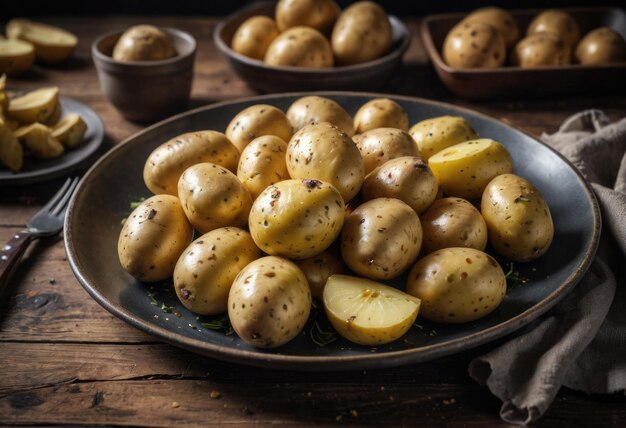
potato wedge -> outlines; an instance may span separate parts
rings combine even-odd
[[[60,120],[61,119],[63,110],[61,105],[62,104],[58,103],[57,104],[54,108],[52,114],[46,119],[42,122],[45,126],[51,127],[55,126]]]
[[[65,151],[61,143],[53,137],[51,129],[40,123],[35,123],[28,126],[19,128],[15,131],[15,135],[18,139],[35,157],[43,159],[52,158],[59,156]]]
[[[52,129],[52,136],[63,144],[67,148],[72,148],[78,146],[84,141],[84,137],[87,129],[87,126],[82,118],[77,114],[69,114],[60,120]]]
[[[12,131],[5,123],[0,121],[0,164],[3,165],[13,172],[17,172],[21,170],[23,165],[23,149],[18,140]]]
[[[10,100],[9,106],[7,111],[7,115],[15,119],[22,124],[26,125],[37,122],[44,122],[49,120],[54,116],[56,107],[59,101],[59,87],[46,87],[28,93],[24,95]]]
[[[19,75],[29,70],[34,62],[35,56],[35,51],[33,46],[31,43],[20,40],[0,40],[0,73],[5,73],[9,75]]]
[[[77,45],[78,40],[76,36],[69,32],[60,28],[23,19],[14,19],[9,21],[6,27],[6,32],[9,39],[19,39],[31,43],[34,47],[37,62],[52,64],[61,63],[71,56]]]

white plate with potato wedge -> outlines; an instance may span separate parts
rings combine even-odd
[[[403,96],[345,92],[324,92],[269,95],[208,105],[167,119],[138,133],[102,156],[85,175],[70,203],[64,230],[69,265],[84,288],[100,305],[124,321],[164,341],[213,358],[257,366],[308,371],[332,371],[390,367],[425,361],[468,349],[510,334],[547,312],[578,283],[594,258],[601,226],[600,210],[591,190],[577,170],[559,154],[537,140],[493,118],[449,104]],[[458,266],[458,275],[439,275],[437,283],[451,285],[449,294],[438,293],[445,312],[429,310],[432,298],[411,296],[431,287],[428,283],[417,283],[418,273],[432,271],[422,257],[416,264],[415,231],[406,242],[380,247],[389,264],[376,272],[350,258],[366,245],[387,242],[379,239],[356,239],[358,232],[369,228],[372,236],[392,237],[400,221],[411,221],[411,227],[418,228],[416,211],[399,200],[389,204],[375,198],[356,207],[342,199],[354,197],[352,185],[340,190],[318,178],[292,178],[308,168],[321,164],[330,181],[341,174],[349,180],[360,173],[350,164],[318,161],[317,156],[335,156],[323,134],[305,136],[304,128],[317,126],[337,141],[353,144],[346,133],[324,124],[307,125],[292,137],[283,156],[289,162],[301,159],[297,168],[287,165],[291,179],[277,182],[261,191],[242,226],[211,230],[186,248],[177,238],[157,247],[183,251],[179,258],[150,262],[161,250],[154,250],[149,238],[182,236],[191,243],[191,225],[179,228],[169,227],[170,222],[185,217],[184,206],[173,194],[150,197],[158,180],[144,180],[144,173],[159,162],[151,153],[177,152],[193,140],[211,137],[211,144],[199,144],[216,163],[232,160],[232,150],[215,152],[210,148],[223,143],[226,132],[235,143],[245,145],[242,138],[258,136],[246,128],[251,122],[238,114],[250,108],[271,121],[275,133],[285,113],[294,102],[307,95],[323,96],[339,104],[352,119],[363,105],[383,96],[397,103],[407,114],[403,127],[445,115],[463,117],[484,140],[466,153],[483,153],[490,159],[504,147],[510,156],[514,173],[530,181],[541,191],[554,223],[552,245],[534,261],[510,263],[510,258],[496,255],[494,246],[487,246],[488,256],[476,249],[453,251],[456,260],[441,252],[441,267]],[[351,268],[329,278],[322,290],[313,288],[313,278],[298,259],[297,250],[326,246],[338,235],[335,220],[343,224],[340,258]],[[227,182],[237,189],[232,162],[223,167],[200,162],[180,174],[179,184],[202,174],[216,177],[212,184],[187,193],[180,187],[178,197],[202,197],[204,188]],[[463,300],[453,310],[446,306],[464,283],[470,288],[480,284],[472,279],[479,270],[491,273],[487,280],[499,285],[491,294]],[[133,259],[131,237],[150,252],[128,265]],[[239,200],[233,192],[204,207],[210,209]],[[298,265],[274,255],[258,258],[264,253],[293,251]],[[154,226],[159,233],[124,235],[124,230]],[[531,196],[517,193],[515,204],[521,207],[534,203]],[[266,320],[271,336],[247,323]],[[262,316],[246,316],[267,305],[271,308]],[[221,315],[199,315],[213,311],[208,302],[221,304],[215,310]],[[224,306],[222,287],[229,286],[228,304]],[[273,294],[279,284],[293,294]],[[208,230],[214,227],[198,221],[193,227]],[[234,280],[225,276],[228,269],[238,272]],[[165,266],[173,261],[177,268],[173,274]],[[194,271],[193,266],[207,266],[208,271]],[[445,133],[447,124],[430,134]],[[322,294],[322,300],[311,300],[311,294]],[[273,239],[268,233],[290,235]],[[397,261],[405,267],[392,272]],[[457,160],[455,152],[442,157]],[[210,271],[218,263],[224,271]],[[309,149],[318,150],[309,160]],[[379,279],[356,279],[356,275]],[[520,249],[523,238],[513,248]]]
[[[100,147],[104,138],[104,125],[97,113],[84,103],[61,95],[57,87],[46,87],[31,92],[9,95],[0,119],[0,179],[0,187],[32,184],[60,176],[78,167]]]

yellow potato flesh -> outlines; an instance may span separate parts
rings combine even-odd
[[[33,45],[27,42],[16,40],[0,40],[0,73],[6,73],[10,75],[17,75],[26,72],[33,64],[35,57]]]
[[[35,52],[37,60],[44,63],[58,63],[63,61],[69,57],[73,52],[77,45],[78,40],[74,35],[60,28],[44,24],[21,19],[13,19],[6,25],[7,38],[24,40],[33,44],[35,48]]]
[[[19,97],[10,100],[10,102],[7,113],[8,115],[23,124],[29,124],[35,122],[43,122],[49,119],[53,116],[56,107],[58,103],[59,91],[59,87],[49,87],[36,90]]]
[[[30,150],[35,157],[43,159],[58,157],[64,152],[64,149],[60,142],[53,137],[50,128],[40,123],[33,123],[35,124],[20,128],[15,131],[15,135],[22,144]]]
[[[61,142],[66,147],[71,148],[80,145],[83,141],[87,128],[87,126],[81,117],[77,114],[70,114],[62,119],[62,120],[55,125],[52,131],[52,136]]]

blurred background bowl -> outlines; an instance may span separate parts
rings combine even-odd
[[[108,33],[97,38],[92,45],[92,57],[96,67],[102,91],[112,104],[129,120],[139,122],[149,122],[158,120],[186,109],[190,95],[193,76],[193,68],[197,44],[193,36],[181,30],[161,27],[160,29],[171,37],[177,52],[177,56],[165,60],[151,61],[135,61],[123,62],[112,59],[112,51],[123,31]]]
[[[236,52],[230,47],[232,38],[238,27],[247,19],[256,15],[262,15],[274,17],[275,4],[271,2],[260,2],[253,4],[226,18],[219,23],[214,32],[214,40],[217,46],[229,62],[232,68],[252,87],[261,92],[273,92],[327,90],[374,90],[383,86],[395,69],[399,67],[402,62],[402,58],[409,45],[410,39],[410,33],[405,24],[395,16],[389,15],[389,20],[392,28],[393,38],[392,46],[389,52],[381,58],[361,64],[320,69],[270,66],[259,60],[247,57]]]

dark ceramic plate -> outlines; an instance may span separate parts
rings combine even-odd
[[[88,106],[76,100],[61,96],[60,100],[63,110],[63,116],[72,113],[80,114],[87,126],[87,130],[84,143],[74,149],[68,150],[57,158],[45,160],[25,159],[24,169],[16,174],[0,167],[0,187],[22,185],[45,181],[65,174],[76,168],[99,148],[104,139],[104,126],[98,114]]]
[[[524,68],[508,66],[496,69],[461,69],[449,67],[443,60],[441,55],[443,43],[449,30],[467,15],[455,13],[428,16],[423,21],[421,27],[421,36],[430,59],[440,79],[450,90],[461,97],[477,99],[482,98],[529,96],[542,96],[558,94],[590,93],[624,91],[623,79],[626,74],[626,62],[600,66],[587,66],[576,64],[561,66],[534,68]],[[565,9],[576,19],[583,35],[595,28],[605,26],[612,28],[626,38],[626,13],[619,8],[590,7]],[[522,37],[525,33],[530,22],[542,9],[534,10],[510,10],[518,25]]]
[[[296,67],[286,67],[270,66],[260,61],[237,53],[230,48],[232,38],[239,25],[248,18],[257,15],[273,16],[275,5],[270,2],[259,2],[249,6],[220,22],[216,28],[213,35],[214,41],[218,47],[228,60],[231,66],[249,85],[262,92],[280,92],[306,90],[374,90],[380,88],[388,79],[396,68],[401,64],[403,55],[409,46],[410,35],[407,27],[396,16],[388,16],[393,32],[393,42],[389,53],[378,59],[361,64],[320,69],[311,69]]]
[[[129,214],[129,203],[150,194],[143,182],[142,173],[145,159],[155,147],[181,133],[204,129],[223,131],[233,116],[244,108],[254,104],[268,103],[284,110],[296,99],[305,94],[283,94],[264,96],[210,105],[176,116],[150,127],[115,147],[88,171],[71,201],[65,225],[65,242],[69,261],[76,276],[91,296],[105,308],[128,323],[169,343],[215,358],[246,364],[303,370],[337,370],[394,366],[428,360],[470,348],[510,333],[543,314],[572,289],[589,266],[597,246],[601,221],[598,206],[592,193],[577,171],[556,152],[529,136],[496,120],[478,113],[446,104],[415,98],[385,95],[399,103],[408,111],[411,124],[428,117],[451,114],[466,117],[480,134],[501,141],[512,154],[517,173],[533,181],[543,193],[552,211],[555,227],[555,236],[551,249],[537,262],[514,266],[520,275],[529,279],[528,284],[512,287],[498,309],[482,320],[458,326],[433,325],[421,320],[400,340],[375,349],[351,344],[341,338],[323,347],[312,340],[318,326],[325,330],[329,328],[322,314],[313,317],[301,334],[285,346],[272,350],[254,349],[224,330],[213,330],[206,327],[216,324],[215,319],[197,317],[179,304],[169,284],[150,285],[137,282],[121,269],[117,256],[117,242],[121,219]],[[352,115],[364,102],[381,95],[368,93],[321,92],[341,103]]]

